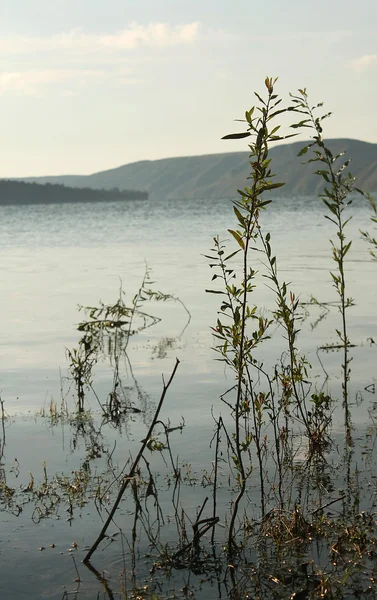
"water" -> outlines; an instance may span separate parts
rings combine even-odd
[[[151,269],[156,288],[180,298],[192,313],[192,319],[178,346],[181,363],[177,387],[186,390],[194,418],[205,397],[207,407],[215,401],[223,386],[221,366],[213,361],[214,356],[210,349],[212,342],[209,328],[215,321],[218,298],[203,291],[211,285],[211,272],[204,254],[208,254],[213,236],[229,237],[226,229],[234,224],[229,200],[158,202],[157,201],[82,205],[9,206],[0,208],[0,271],[2,275],[2,293],[0,297],[0,313],[3,317],[0,347],[0,390],[8,413],[35,411],[52,398],[60,399],[60,367],[64,375],[66,367],[65,348],[71,348],[79,339],[74,327],[80,319],[76,304],[95,306],[99,300],[114,302],[121,282],[129,300],[138,289],[147,264]],[[271,232],[273,249],[278,258],[280,276],[292,283],[291,288],[305,300],[312,294],[321,301],[335,300],[329,272],[332,267],[328,239],[334,235],[332,224],[322,216],[322,206],[316,201],[279,199],[263,216],[266,230]],[[355,240],[347,264],[349,293],[357,304],[351,311],[350,337],[359,346],[355,353],[357,384],[370,384],[369,358],[373,362],[375,354],[366,339],[374,334],[376,323],[376,290],[375,265],[369,258],[367,245],[360,240],[359,229],[369,227],[367,211],[358,207],[346,233]],[[174,351],[166,359],[150,361],[154,345],[161,336],[176,337],[184,326],[186,314],[178,304],[157,305],[154,312],[164,320],[134,344],[136,353],[131,357],[138,378],[142,376],[144,385],[155,394],[160,384],[161,372],[173,367]],[[337,324],[335,311],[333,320],[329,317],[313,333],[305,325],[301,339],[302,347],[308,350],[335,339],[334,328]],[[262,277],[255,297],[255,303],[272,310],[274,298]],[[275,361],[284,344],[275,340],[275,344],[262,348]],[[256,253],[255,266],[263,270]]]
[[[211,286],[211,272],[206,258],[215,235],[228,239],[227,228],[234,226],[230,200],[157,202],[152,199],[141,202],[0,207],[0,267],[1,279],[0,312],[2,319],[0,346],[0,388],[7,415],[31,415],[28,419],[18,417],[7,422],[7,443],[5,454],[8,467],[17,456],[24,473],[20,478],[11,473],[11,482],[27,484],[29,472],[39,473],[39,480],[43,480],[42,463],[48,457],[49,472],[73,471],[82,461],[72,451],[71,433],[49,428],[37,418],[37,429],[32,428],[36,413],[52,399],[59,404],[67,366],[64,348],[72,348],[80,337],[75,328],[80,319],[76,304],[95,306],[99,301],[115,302],[121,281],[128,300],[137,291],[147,266],[151,268],[155,288],[180,298],[191,313],[190,325],[181,333],[186,323],[186,313],[178,303],[155,304],[150,310],[162,319],[159,324],[133,339],[129,352],[134,375],[152,406],[158,400],[161,390],[161,374],[169,376],[177,356],[181,362],[162,415],[176,425],[184,417],[186,426],[178,441],[180,457],[185,457],[195,473],[212,459],[207,445],[213,429],[211,410],[222,411],[218,398],[231,384],[231,376],[214,357],[210,327],[215,323],[219,297],[204,292]],[[0,581],[6,580],[7,597],[26,598],[32,575],[36,573],[42,578],[34,597],[62,598],[63,586],[76,577],[68,550],[76,540],[81,548],[91,543],[99,521],[96,513],[88,510],[68,528],[46,519],[37,531],[27,518],[29,509],[25,508],[23,518],[3,513],[0,546],[2,563],[11,565],[27,552],[26,580],[19,581],[19,569],[3,571]],[[322,217],[323,207],[314,200],[280,198],[262,217],[265,231],[270,231],[273,251],[277,255],[280,275],[303,300],[312,295],[323,302],[336,299],[328,269],[333,269],[328,239],[335,236],[332,224]],[[370,229],[368,210],[357,206],[346,234],[354,240],[347,264],[349,292],[356,304],[350,311],[349,337],[357,346],[353,351],[351,397],[354,402],[363,394],[364,400],[354,413],[354,424],[361,429],[369,423],[369,411],[375,396],[364,389],[375,381],[376,346],[370,343],[370,337],[377,341],[376,296],[376,265],[369,259],[367,245],[360,240],[359,229]],[[308,354],[320,388],[324,378],[315,351],[316,347],[335,340],[334,327],[340,327],[336,310],[311,332],[310,324],[319,313],[313,309],[303,328],[300,340],[302,351]],[[106,430],[108,448],[117,439],[118,461],[131,450],[135,451],[145,432],[143,420],[135,417],[124,437]],[[284,349],[284,340],[278,330],[273,341],[263,345],[265,363],[273,365]],[[339,355],[322,355],[331,376],[331,388],[340,395]],[[254,300],[266,312],[273,309],[274,298],[262,276]],[[175,338],[175,346],[162,358],[157,358],[156,347],[163,337]],[[98,394],[106,394],[106,372],[99,369]],[[108,552],[110,565],[121,568],[116,550]],[[255,269],[264,270],[255,252]],[[58,583],[57,591],[52,596],[51,587]],[[58,561],[56,549],[64,555]],[[50,549],[41,553],[39,545]],[[58,548],[49,548],[53,542]]]

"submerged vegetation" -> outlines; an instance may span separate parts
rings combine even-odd
[[[331,152],[323,138],[322,104],[311,106],[305,89],[292,96],[286,107],[275,91],[276,80],[265,78],[266,96],[255,94],[259,103],[245,113],[246,132],[227,135],[225,139],[249,138],[250,179],[233,202],[234,225],[228,229],[232,242],[216,236],[207,256],[212,275],[211,293],[220,299],[217,318],[212,327],[215,355],[232,379],[213,411],[213,436],[203,454],[211,459],[196,470],[175,450],[177,432],[185,436],[185,422],[171,423],[160,416],[179,375],[179,358],[172,365],[170,375],[162,379],[161,396],[154,408],[134,377],[133,382],[134,402],[124,379],[125,369],[133,378],[132,365],[128,354],[130,338],[159,323],[150,310],[151,302],[180,302],[190,319],[190,313],[179,298],[153,290],[148,268],[137,293],[128,304],[122,289],[115,304],[81,308],[86,318],[77,326],[81,336],[76,348],[67,351],[69,370],[61,408],[52,403],[42,416],[54,427],[65,422],[71,429],[73,452],[82,440],[85,450],[79,467],[68,476],[49,473],[46,461],[40,481],[30,474],[28,483],[18,489],[8,479],[17,465],[6,471],[4,457],[6,417],[3,406],[0,451],[0,502],[3,509],[18,515],[29,504],[34,522],[57,514],[62,505],[70,520],[84,507],[95,506],[101,520],[96,538],[78,556],[103,586],[103,597],[151,599],[181,597],[257,599],[376,598],[377,514],[374,446],[377,432],[377,418],[372,410],[370,427],[361,435],[354,430],[352,410],[356,400],[351,381],[352,343],[349,336],[349,312],[355,301],[348,295],[347,260],[353,241],[347,238],[350,205],[363,195],[371,203],[373,223],[377,223],[374,199],[355,187],[355,179],[348,171],[349,161]],[[325,187],[319,198],[335,232],[329,243],[330,275],[335,297],[329,303],[313,297],[306,303],[281,276],[271,234],[266,229],[264,217],[271,201],[268,193],[285,185],[274,177],[269,146],[296,134],[303,128],[311,130],[313,140],[299,151],[299,158],[314,166]],[[338,353],[341,385],[330,386],[325,357],[320,360],[324,375],[321,382],[314,376],[312,366],[299,348],[300,328],[314,305],[323,320],[331,309],[337,311],[336,343],[325,343],[318,351]],[[119,433],[136,413],[142,413],[145,437],[125,462],[105,438],[111,429]],[[119,581],[107,576],[97,549],[117,543],[123,566]],[[105,396],[96,392],[96,369],[100,361],[109,361],[111,385]],[[272,365],[262,359],[265,346],[283,338],[285,348]],[[268,312],[254,300],[260,285],[269,287],[273,308]],[[177,338],[162,338],[153,351],[154,357],[170,355]],[[78,586],[71,594],[78,599],[89,597],[80,586],[82,571],[75,562]],[[294,120],[287,134],[281,134],[280,119],[285,114]],[[372,233],[362,232],[374,259],[377,243]],[[129,518],[121,527],[118,523],[118,512],[126,507]],[[75,411],[67,410],[67,393],[75,395]],[[88,409],[88,396],[99,404],[97,414]]]

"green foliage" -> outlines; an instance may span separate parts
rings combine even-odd
[[[298,95],[291,95],[291,105],[281,108],[281,100],[274,90],[275,80],[265,78],[266,98],[256,93],[259,104],[245,112],[246,133],[228,134],[224,139],[249,138],[250,164],[249,184],[238,192],[240,197],[232,202],[236,225],[227,230],[235,247],[228,249],[226,242],[215,236],[208,260],[213,273],[212,280],[220,285],[205,291],[221,296],[216,326],[212,327],[215,350],[219,359],[234,373],[235,385],[222,398],[233,416],[235,430],[227,436],[231,464],[238,491],[233,503],[228,533],[228,550],[231,555],[235,550],[235,524],[251,473],[257,468],[259,475],[262,519],[272,496],[282,509],[286,506],[285,487],[293,488],[296,474],[293,465],[292,435],[297,431],[307,439],[307,460],[322,460],[330,442],[333,400],[330,395],[312,390],[311,366],[299,350],[298,341],[303,315],[299,298],[278,275],[278,262],[273,250],[270,232],[264,232],[263,215],[271,201],[268,192],[285,184],[274,180],[269,152],[270,144],[291,137],[279,133],[280,127],[271,121],[287,112],[300,116],[298,122],[291,125],[294,130],[309,129],[313,131],[313,141],[301,149],[298,156],[307,158],[306,163],[316,163],[316,174],[323,179],[324,187],[320,197],[328,212],[324,217],[336,226],[336,235],[330,240],[331,255],[336,268],[329,272],[338,298],[335,303],[314,302],[323,308],[322,319],[333,304],[339,309],[342,326],[335,330],[340,343],[332,346],[343,351],[342,370],[343,401],[347,442],[351,444],[351,415],[349,405],[350,350],[352,346],[347,333],[347,311],[353,304],[353,299],[347,296],[345,262],[353,242],[346,239],[345,230],[350,218],[346,212],[352,201],[355,178],[347,172],[349,160],[342,161],[343,152],[334,156],[323,140],[323,122],[331,113],[315,116],[322,104],[310,107],[306,90],[299,90]],[[278,324],[286,342],[286,352],[270,374],[266,371],[260,358],[259,347],[270,340],[273,322]],[[252,300],[254,291],[263,277],[274,295],[275,307],[270,317],[262,316],[259,308]],[[276,466],[276,475],[268,474],[267,463],[272,461]],[[266,488],[266,480],[271,477],[276,483],[274,487]],[[287,467],[290,463],[290,484],[287,483]]]
[[[326,214],[325,218],[336,226],[336,240],[330,239],[332,258],[336,266],[336,271],[330,271],[331,278],[339,299],[339,309],[341,317],[341,329],[335,329],[343,352],[342,374],[343,400],[346,433],[347,437],[351,438],[351,415],[349,407],[349,387],[350,365],[349,349],[351,345],[347,331],[347,325],[346,310],[353,305],[353,299],[346,294],[346,284],[345,261],[346,257],[351,247],[352,241],[346,241],[345,228],[352,217],[345,216],[346,210],[352,203],[352,194],[355,190],[355,179],[350,172],[346,173],[350,160],[343,161],[344,152],[334,155],[325,143],[323,137],[322,122],[332,114],[330,112],[316,117],[316,110],[323,107],[322,102],[314,107],[310,106],[306,89],[299,91],[298,95],[290,95],[297,111],[307,117],[298,123],[290,126],[295,129],[305,127],[313,130],[313,141],[299,152],[299,156],[306,155],[310,148],[312,152],[312,157],[308,159],[307,163],[320,163],[320,167],[314,172],[324,180],[324,191],[319,195],[330,214]]]
[[[361,231],[362,238],[371,246],[369,252],[371,256],[374,260],[377,260],[377,252],[376,254],[377,246],[377,239],[372,236],[369,232],[365,231]],[[363,195],[367,200],[369,205],[372,210],[372,214],[370,218],[373,224],[377,224],[377,208],[376,203],[374,199],[370,194],[358,189],[357,191]]]
[[[77,348],[67,349],[66,353],[69,363],[69,372],[76,388],[78,412],[84,412],[85,394],[88,389],[93,390],[93,370],[100,357],[107,356],[113,365],[114,373],[112,390],[110,391],[107,406],[100,405],[105,414],[112,419],[124,409],[119,396],[121,385],[119,370],[120,356],[127,357],[127,350],[130,338],[157,324],[161,319],[145,311],[143,307],[154,301],[159,302],[173,301],[180,303],[188,315],[188,321],[183,329],[182,334],[191,319],[191,315],[183,302],[175,296],[151,289],[153,282],[150,275],[151,271],[147,266],[140,288],[128,305],[125,300],[125,291],[120,287],[118,300],[113,304],[107,304],[100,302],[98,306],[79,306],[79,310],[85,313],[86,319],[80,322],[77,329],[84,334],[79,340]]]
[[[221,289],[211,289],[206,292],[219,294],[223,296],[216,325],[213,329],[216,351],[220,358],[235,374],[234,400],[226,402],[234,418],[235,430],[231,437],[231,456],[239,491],[234,503],[228,534],[228,548],[231,553],[235,546],[234,532],[236,519],[240,505],[246,491],[246,482],[253,470],[253,447],[255,451],[261,487],[261,511],[263,516],[266,510],[265,475],[265,462],[271,451],[279,471],[278,500],[283,505],[282,480],[286,437],[280,433],[288,430],[288,420],[292,409],[310,437],[312,433],[305,404],[307,393],[304,382],[307,372],[307,363],[304,357],[299,357],[296,346],[298,301],[293,293],[288,291],[288,283],[278,281],[277,262],[272,250],[270,233],[264,233],[262,215],[272,200],[266,195],[271,191],[285,184],[275,181],[270,165],[269,148],[271,143],[285,139],[292,136],[278,134],[281,125],[274,125],[274,119],[286,112],[295,110],[295,106],[281,107],[282,101],[274,91],[275,80],[266,77],[265,84],[267,95],[266,100],[256,93],[259,103],[244,114],[248,132],[241,137],[249,137],[250,165],[249,185],[238,191],[240,197],[233,202],[233,211],[237,221],[236,228],[228,229],[237,246],[235,250],[227,251],[225,243],[216,236],[211,252],[207,257],[214,272],[212,279],[221,281]],[[256,352],[260,345],[270,339],[270,327],[276,320],[284,330],[288,344],[288,361],[270,377],[263,369],[263,365],[256,359]],[[262,317],[252,299],[252,294],[258,284],[258,270],[251,265],[251,250],[263,253],[266,260],[266,272],[262,275],[268,278],[275,294],[276,308],[272,318]],[[254,382],[263,377],[268,390],[260,389]],[[241,134],[229,134],[224,139],[237,139]],[[272,428],[272,443],[270,448],[270,432]]]
[[[115,540],[106,533],[127,487],[131,488],[130,500],[134,502],[133,523],[128,541],[131,555],[132,597],[140,597],[136,583],[136,543],[142,530],[157,557],[151,570],[153,585],[158,570],[164,579],[174,569],[186,569],[201,577],[199,586],[218,577],[219,592],[225,583],[227,598],[341,598],[344,594],[369,597],[374,591],[377,538],[374,499],[371,513],[362,510],[358,466],[352,472],[351,423],[349,388],[351,344],[347,332],[348,310],[354,303],[347,295],[346,260],[353,245],[344,235],[350,218],[346,212],[351,202],[355,179],[346,173],[349,161],[342,162],[342,154],[333,155],[323,140],[322,122],[330,113],[317,117],[316,110],[322,106],[310,107],[305,89],[291,97],[292,105],[283,108],[275,89],[276,80],[265,78],[266,96],[255,94],[259,103],[245,113],[246,132],[227,135],[226,139],[249,138],[250,172],[248,182],[234,201],[228,241],[216,236],[208,257],[213,287],[206,292],[218,295],[219,307],[216,322],[212,328],[216,357],[233,376],[233,384],[221,399],[231,415],[216,417],[215,454],[211,472],[203,474],[202,485],[212,487],[212,516],[204,516],[208,495],[193,516],[184,511],[183,485],[194,486],[200,480],[187,463],[183,469],[173,454],[168,434],[184,426],[172,427],[158,418],[166,394],[176,372],[179,360],[163,390],[149,429],[130,468],[114,471],[111,460],[115,448],[106,456],[114,481],[97,476],[97,490],[92,486],[91,463],[105,453],[101,430],[96,430],[91,416],[84,408],[85,391],[92,386],[93,369],[99,356],[109,355],[114,365],[114,382],[106,410],[115,423],[121,409],[119,355],[126,355],[129,339],[160,320],[146,311],[147,302],[179,301],[190,315],[179,298],[152,289],[148,268],[138,291],[128,304],[121,289],[116,303],[81,308],[86,317],[77,328],[83,334],[76,349],[67,352],[78,398],[77,434],[72,444],[75,449],[79,433],[85,440],[85,462],[69,476],[48,476],[45,463],[43,482],[37,483],[32,475],[22,494],[36,504],[35,521],[50,516],[65,498],[71,515],[74,507],[84,507],[91,495],[102,507],[114,483],[118,483],[118,494],[99,535],[84,560],[113,597],[107,582],[88,562],[103,539]],[[314,166],[325,187],[320,196],[328,219],[337,229],[330,243],[332,266],[330,274],[337,301],[321,302],[313,297],[303,304],[288,282],[281,279],[270,233],[265,230],[265,215],[271,202],[270,191],[282,186],[271,171],[270,144],[290,136],[279,135],[280,125],[273,120],[287,112],[301,115],[292,128],[313,131],[313,140],[298,153]],[[335,452],[330,436],[335,402],[326,386],[319,387],[306,357],[298,350],[305,305],[319,307],[321,312],[313,327],[335,306],[341,316],[341,325],[335,330],[339,343],[318,348],[342,351],[343,396],[346,432],[345,451],[331,463],[329,449]],[[165,516],[159,503],[160,487],[150,462],[162,459],[171,470],[166,486],[174,488],[172,502],[178,535],[177,549],[173,550],[160,534]],[[0,464],[0,502],[17,515],[22,509],[16,489],[11,487]],[[273,344],[279,334],[284,339],[285,349],[274,365],[264,365],[262,352],[267,344]],[[253,301],[260,285],[268,286],[273,303],[270,312]],[[370,448],[361,451],[361,460],[371,460],[377,430],[375,417],[371,414]],[[221,540],[221,549],[215,545],[215,529],[220,522],[227,523],[227,540]],[[156,347],[158,357],[174,346],[174,338],[164,337]],[[363,480],[373,492],[374,463]],[[50,422],[58,422],[57,406],[50,404]],[[376,203],[364,192],[373,211],[372,222],[377,223]],[[211,554],[204,552],[205,536],[211,531]],[[365,240],[377,248],[376,239],[362,231]],[[186,583],[181,590],[184,598],[193,593]],[[3,430],[0,461],[3,456],[5,435],[3,410]],[[217,500],[217,489],[223,486],[221,506]],[[260,491],[260,506],[255,490]]]

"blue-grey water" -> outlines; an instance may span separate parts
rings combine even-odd
[[[79,337],[74,327],[82,317],[77,310],[77,304],[95,306],[99,300],[109,304],[117,298],[120,281],[129,301],[138,289],[147,264],[152,270],[154,288],[181,298],[192,315],[190,324],[178,344],[178,349],[163,360],[151,360],[154,346],[162,336],[176,337],[185,325],[185,313],[179,304],[169,303],[153,307],[154,313],[163,318],[161,323],[135,339],[132,361],[137,377],[142,377],[144,385],[154,391],[160,384],[161,371],[170,370],[176,353],[181,361],[177,388],[182,388],[189,399],[184,402],[185,409],[193,408],[192,418],[197,418],[197,408],[207,411],[223,387],[221,364],[214,363],[210,327],[215,323],[219,297],[204,293],[211,285],[211,271],[204,255],[209,253],[214,235],[230,239],[226,229],[235,226],[230,200],[156,202],[152,200],[142,202],[0,207],[0,267],[1,279],[0,310],[2,321],[0,344],[0,387],[7,413],[36,411],[53,397],[58,402],[60,395],[59,367],[64,375],[66,367],[65,348],[73,347]],[[334,269],[329,242],[335,234],[333,225],[324,218],[321,203],[314,200],[281,198],[262,215],[261,224],[270,233],[273,250],[277,257],[281,279],[291,283],[290,288],[304,300],[312,295],[323,302],[337,299],[328,270]],[[353,218],[346,231],[354,243],[347,262],[348,291],[356,303],[350,310],[350,340],[356,344],[353,371],[360,384],[368,385],[371,375],[368,360],[374,361],[374,352],[367,340],[374,335],[376,324],[376,264],[370,260],[367,244],[360,240],[359,229],[371,229],[366,208],[355,208]],[[339,323],[336,311],[311,333],[309,325],[319,312],[312,310],[312,318],[302,327],[301,344],[306,352],[335,339],[334,329]],[[254,266],[261,271],[254,302],[263,309],[274,310],[274,294],[268,289],[259,255],[254,252]],[[275,362],[284,346],[279,331],[273,342],[265,345],[263,351]],[[328,359],[335,364],[338,357]],[[319,362],[313,357],[314,368]]]
[[[121,282],[127,297],[130,301],[140,285],[147,263],[156,289],[181,299],[191,314],[191,321],[185,331],[186,315],[180,303],[153,304],[148,310],[161,318],[160,322],[132,340],[129,351],[134,376],[152,404],[158,400],[161,389],[161,374],[168,378],[177,356],[181,362],[176,378],[167,398],[163,415],[177,425],[183,416],[186,426],[178,441],[180,458],[186,460],[195,472],[211,461],[207,438],[213,428],[211,408],[218,414],[223,411],[218,396],[232,385],[232,377],[215,358],[210,327],[216,323],[219,297],[204,292],[213,285],[207,258],[215,234],[228,241],[230,249],[235,248],[227,229],[235,226],[230,200],[155,201],[151,199],[143,202],[128,202],[0,207],[0,312],[2,319],[0,342],[0,390],[6,413],[10,417],[6,423],[7,444],[3,455],[8,467],[17,459],[26,475],[31,471],[43,479],[42,462],[47,460],[51,472],[75,469],[81,463],[72,453],[68,433],[39,424],[35,432],[30,422],[42,408],[48,409],[51,399],[59,405],[67,371],[66,348],[73,348],[79,337],[76,326],[80,319],[77,304],[95,306],[99,300],[109,304],[116,300]],[[76,577],[68,550],[75,541],[81,547],[92,543],[97,520],[96,515],[76,519],[71,527],[61,528],[55,520],[45,520],[38,526],[7,513],[0,514],[2,524],[0,581],[7,589],[5,598],[61,598],[66,585]],[[334,270],[329,241],[335,234],[333,225],[323,217],[323,206],[316,200],[280,198],[260,217],[263,230],[271,232],[271,243],[278,262],[280,275],[303,301],[315,296],[319,301],[334,301],[336,297],[329,271]],[[375,382],[376,347],[370,339],[377,341],[377,264],[370,259],[367,246],[360,238],[360,229],[372,229],[367,206],[352,207],[353,218],[345,231],[353,243],[347,262],[348,295],[354,298],[355,306],[350,309],[349,337],[354,344],[351,379],[352,401],[365,399],[353,409],[354,426],[363,428],[369,421],[369,410],[375,398],[368,387]],[[316,347],[336,341],[335,327],[341,327],[336,309],[312,331],[310,325],[318,315],[318,310],[313,309],[302,327],[300,347],[312,364],[318,389],[325,379],[316,355]],[[260,255],[256,252],[251,254],[254,268],[260,271],[255,302],[265,315],[274,309],[274,294],[268,288]],[[335,395],[340,393],[340,358],[335,352],[321,357],[330,376],[329,385]],[[284,350],[284,337],[278,328],[273,339],[263,345],[263,361],[272,366]],[[136,449],[145,429],[143,422],[135,419],[117,450],[124,444],[124,456]],[[166,337],[176,340],[163,358],[158,358],[159,343]],[[106,397],[106,369],[98,371],[98,394]],[[20,560],[25,560],[24,579],[18,577]],[[111,565],[121,569],[114,554]],[[35,587],[30,597],[28,587],[32,580]],[[18,479],[12,470],[11,479],[16,484]],[[37,586],[34,580],[35,572],[41,581]]]

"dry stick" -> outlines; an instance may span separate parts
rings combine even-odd
[[[163,404],[165,396],[173,380],[180,361],[176,358],[176,363],[167,384],[163,378],[163,389],[158,406],[147,434],[127,476],[125,478],[112,509],[98,537],[83,560],[84,563],[88,563],[93,553],[94,553],[98,546],[105,537],[106,532],[109,525],[112,520],[129,482],[134,476],[136,469],[146,447],[159,416],[159,414]]]
[[[213,492],[213,511],[212,518],[215,519],[217,511],[217,493],[218,471],[218,454],[220,439],[220,430],[223,424],[221,415],[217,424],[216,438],[215,461],[214,467],[215,471],[214,475]],[[211,537],[211,544],[214,545],[215,527],[213,527]]]
[[[193,526],[194,532],[194,536],[193,540],[189,542],[183,547],[174,554],[171,558],[171,563],[193,546],[197,545],[201,537],[202,537],[212,528],[216,526],[219,521],[219,517],[211,517],[196,522]],[[203,525],[202,529],[198,530],[200,525]]]
[[[113,593],[109,585],[109,581],[92,565],[88,562],[86,563],[85,563],[87,568],[94,574],[97,579],[104,587],[109,600],[115,600],[114,594]],[[68,594],[67,597],[68,599]]]
[[[74,580],[80,583],[81,582],[81,578],[79,573],[78,570],[75,558],[73,554],[71,554],[73,561],[77,576],[77,578],[78,579]]]
[[[5,435],[5,420],[4,401],[3,401],[0,396],[1,416],[1,420],[2,438],[0,438],[0,459],[3,457],[5,445],[6,436]]]
[[[318,512],[325,509],[326,508],[337,502],[343,500],[345,497],[346,499],[346,494],[344,494],[322,506],[319,507],[312,512],[312,515],[314,515]]]

